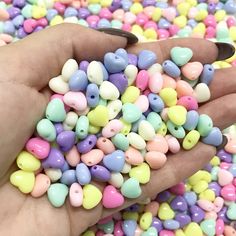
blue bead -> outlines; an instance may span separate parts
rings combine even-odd
[[[58,15],[58,11],[54,9],[48,9],[46,16],[47,20],[50,21],[57,15]]]
[[[129,62],[128,55],[128,54],[126,50],[122,48],[120,48],[116,50],[115,53],[117,55],[121,57],[125,60],[125,61],[128,66],[128,60]]]
[[[24,17],[21,15],[19,15],[15,17],[12,21],[14,25],[17,29],[21,27],[22,26],[23,26],[24,21]]]
[[[223,137],[221,132],[219,128],[215,127],[213,127],[213,128],[209,134],[205,137],[202,138],[201,141],[206,144],[215,146],[219,146],[222,142],[223,141]]]
[[[122,0],[121,3],[122,7],[124,11],[129,11],[130,7],[132,6],[132,2],[128,0]]]
[[[187,112],[186,121],[183,126],[184,128],[185,129],[189,131],[194,130],[197,126],[199,118],[199,115],[197,111],[193,110]]]
[[[229,171],[235,178],[236,176],[236,164],[232,164],[230,168],[229,167]]]
[[[147,69],[155,63],[156,63],[157,59],[157,57],[155,53],[151,51],[147,50],[143,50],[139,53],[138,58],[138,65],[139,69]]]
[[[15,33],[15,27],[12,21],[5,21],[3,25],[3,33],[5,33],[13,36]]]
[[[60,168],[62,172],[69,170],[70,168],[69,163],[68,165],[67,161],[65,161],[63,166]]]
[[[64,13],[64,17],[68,17],[77,16],[78,14],[77,10],[75,8],[71,7],[67,7]]]
[[[165,220],[163,223],[164,228],[170,230],[175,230],[181,227],[180,226],[180,225],[178,221],[174,220],[170,220],[172,219],[169,220]]]
[[[107,71],[103,64],[100,62],[99,62],[101,66],[103,74],[103,80],[108,80],[108,78],[109,76]]]
[[[227,14],[235,14],[236,12],[236,2],[233,0],[228,0],[224,5],[224,10],[225,10]]]
[[[134,236],[137,225],[136,221],[132,220],[125,220],[124,222],[123,220],[122,227],[123,232],[124,230],[124,235],[129,236]]]
[[[159,113],[160,112],[164,109],[164,103],[160,96],[156,95],[158,94],[150,93],[148,96],[149,104],[152,110]]]
[[[81,163],[76,166],[76,175],[77,181],[78,181],[80,185],[85,185],[90,183],[91,181],[91,175],[89,169],[84,163]]]
[[[100,19],[98,22],[97,27],[100,28],[110,28],[111,26],[110,20],[109,22],[107,19]]]
[[[173,62],[169,60],[165,60],[167,61],[164,61],[162,65],[163,69],[167,75],[168,74],[171,77],[176,78],[180,76],[181,72],[177,65]]]
[[[77,182],[76,177],[76,171],[72,169],[64,171],[60,180],[60,182],[64,184],[69,186],[76,182]]]
[[[69,86],[70,90],[76,92],[80,91],[84,91],[86,88],[88,84],[88,81],[87,76],[85,72],[81,70],[78,70],[70,77],[69,82]]]
[[[89,107],[96,107],[99,102],[99,89],[97,85],[92,83],[87,86],[86,95],[87,102]]]
[[[104,57],[104,64],[109,73],[118,73],[124,70],[128,64],[122,57],[113,53],[109,52],[110,53],[106,53]]]
[[[158,23],[158,28],[163,29],[168,29],[170,26],[171,25],[169,21],[163,18],[160,18],[159,22]]]
[[[142,114],[138,121],[134,122],[132,125],[131,131],[133,132],[137,132],[138,130],[139,124],[142,120],[146,120],[146,117],[143,115]]]
[[[186,201],[189,206],[195,205],[197,201],[197,196],[195,192],[191,191],[189,192],[184,193],[184,197]]]
[[[103,165],[104,163],[105,167],[112,171],[119,172],[123,169],[125,162],[125,156],[124,152],[120,150],[117,150],[112,153],[105,156],[104,155],[103,161]]]
[[[187,25],[188,25],[192,28],[193,28],[198,24],[194,19],[190,19],[189,21],[188,19]]]
[[[224,8],[224,4],[222,2],[218,2],[215,8],[216,11],[220,10]]]
[[[201,82],[206,84],[209,85],[213,79],[214,75],[214,68],[213,66],[209,64],[205,64],[203,68],[203,70],[200,76],[200,80]]]
[[[169,4],[168,6],[168,3],[164,2],[157,2],[156,5],[157,8],[163,8],[161,9],[168,8]]]

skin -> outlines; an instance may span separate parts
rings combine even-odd
[[[50,78],[59,75],[64,62],[70,58],[75,58],[78,62],[82,60],[101,60],[105,53],[121,47],[126,47],[126,39],[118,36],[113,36],[87,29],[77,25],[69,24],[64,24],[34,34],[18,42],[0,48],[0,115],[0,132],[1,136],[0,147],[0,235],[18,235],[23,236],[40,235],[75,236],[79,235],[89,226],[93,225],[101,218],[109,215],[120,209],[110,210],[103,209],[101,205],[89,211],[71,207],[69,202],[59,209],[52,207],[45,196],[38,199],[23,194],[9,183],[9,176],[16,168],[14,163],[17,155],[23,148],[25,143],[34,131],[35,125],[43,115],[50,95],[47,85]],[[190,151],[182,151],[176,155],[169,156],[168,161],[162,169],[152,172],[150,182],[143,187],[143,195],[138,199],[131,201],[127,200],[123,208],[135,202],[151,197],[186,178],[205,165],[216,154],[216,148],[200,143]],[[230,68],[216,71],[214,79],[210,86],[212,94],[211,100],[200,107],[200,112],[211,116],[215,125],[223,129],[234,123],[236,119],[236,106],[234,102],[236,98],[236,69]],[[218,51],[214,43],[199,39],[175,39],[152,43],[140,44],[127,47],[130,52],[137,53],[143,49],[149,49],[157,53],[159,63],[168,58],[170,49],[175,46],[183,46],[191,48],[194,52],[193,61],[200,61],[204,63],[211,63],[216,59]]]

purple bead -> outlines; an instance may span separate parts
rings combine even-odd
[[[128,86],[128,80],[126,76],[125,77],[124,73],[114,73],[116,74],[111,74],[109,77],[109,81],[116,86],[120,93],[121,94],[123,94],[126,89]]]
[[[9,14],[11,19],[15,18],[16,16],[20,15],[21,11],[19,8],[15,7],[9,7],[7,10]]]
[[[188,207],[187,208],[187,203],[184,197],[180,196],[177,196],[172,200],[170,205],[172,209],[176,211],[180,211],[182,212],[186,211]]]
[[[151,226],[155,228],[156,228],[156,229],[159,233],[163,228],[161,220],[160,221],[157,217],[153,217]]]
[[[194,205],[189,208],[191,215],[192,221],[196,222],[197,223],[201,222],[204,218],[205,216],[205,212],[199,207],[195,205]]]
[[[18,29],[23,26],[24,18],[22,15],[19,15],[15,17],[12,21],[15,27]]]
[[[113,12],[121,7],[121,0],[113,0],[112,3],[112,4],[109,8],[110,11]]]
[[[96,135],[88,135],[85,139],[81,141],[77,144],[77,148],[79,152],[83,154],[87,153],[96,145],[97,139]]]
[[[140,208],[140,205],[136,204],[135,204],[131,205],[131,206],[126,208],[125,211],[132,212],[138,212]]]
[[[65,152],[69,151],[74,145],[76,140],[76,137],[75,132],[71,131],[64,131],[60,133],[57,137],[56,141],[62,151]]]
[[[60,150],[59,150],[56,148],[51,148],[50,152],[48,157],[42,161],[42,166],[44,169],[51,168],[62,168],[65,162],[64,156],[63,155]]]
[[[222,219],[224,222],[225,223],[227,224],[231,222],[230,221],[227,217],[226,213],[227,211],[227,207],[223,207],[221,211],[219,212],[218,213],[218,218]]]
[[[79,69],[85,72],[86,73],[87,73],[87,69],[89,64],[89,62],[84,60],[85,61],[81,61],[79,65]]]
[[[170,197],[171,195],[169,191],[164,191],[160,193],[159,193],[156,198],[156,200],[160,203],[166,202]]]
[[[16,32],[16,37],[20,39],[24,38],[28,35],[24,30],[22,26],[21,28],[19,28]]]
[[[64,129],[62,123],[55,123],[54,126],[56,130],[56,133],[57,135],[64,131]]]
[[[209,182],[208,188],[214,191],[216,196],[219,196],[220,194],[221,189],[220,185],[216,182],[211,182],[210,184]]]
[[[232,163],[232,155],[224,150],[221,150],[217,152],[217,156],[219,157],[221,161],[229,163]]]
[[[81,19],[86,19],[90,14],[89,10],[86,8],[79,8],[78,13],[78,18]]]
[[[106,182],[110,180],[111,176],[110,171],[103,166],[99,165],[95,165],[90,168],[90,172],[92,177],[93,178],[98,181],[102,182]]]
[[[184,213],[179,213],[175,215],[175,220],[179,222],[180,224],[181,229],[183,227],[191,222],[191,217],[188,215]]]
[[[212,166],[209,162],[206,166],[205,164],[204,170],[209,171],[207,172],[211,172],[212,168]]]
[[[205,3],[207,1],[205,0],[198,0],[198,3]]]
[[[70,169],[70,167],[66,160],[65,159],[64,165],[60,168],[62,172],[63,172]]]
[[[15,27],[12,21],[7,21],[3,22],[3,33],[9,34],[13,36],[15,33]]]
[[[41,26],[37,26],[33,31],[33,32],[37,32],[43,29],[45,29]]]
[[[209,3],[208,6],[208,10],[209,14],[214,14],[215,13],[216,5],[215,3]]]
[[[142,4],[144,8],[145,7],[150,6],[154,6],[156,2],[156,0],[143,0]]]
[[[13,0],[13,6],[16,7],[23,8],[25,6],[26,2],[25,0]]]
[[[130,64],[136,66],[137,66],[137,63],[138,59],[137,55],[128,53],[128,64]]]

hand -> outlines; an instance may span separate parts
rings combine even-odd
[[[9,183],[9,176],[15,168],[15,158],[33,132],[36,124],[43,115],[50,96],[47,87],[48,81],[59,74],[64,62],[70,58],[74,58],[78,61],[85,60],[101,60],[106,52],[115,50],[121,47],[126,47],[126,39],[122,37],[112,36],[84,28],[80,26],[71,24],[64,24],[34,34],[16,43],[0,48],[0,78],[1,83],[0,90],[0,124],[0,132],[2,137],[0,143],[0,223],[0,235],[50,235],[75,236],[79,235],[89,226],[93,225],[101,218],[118,210],[104,210],[101,204],[92,210],[88,211],[81,208],[72,208],[69,202],[59,209],[52,207],[45,196],[38,199],[23,194]],[[151,182],[143,187],[143,195],[138,199],[125,201],[125,207],[137,201],[153,195],[175,184],[189,176],[206,164],[215,153],[215,148],[210,146],[199,143],[194,149],[188,152],[183,151],[168,158],[166,165],[161,170],[153,171]],[[232,102],[236,97],[234,93],[236,89],[234,78],[236,74],[235,69],[218,70],[211,85],[212,100],[200,107],[200,112],[208,114],[212,117],[215,125],[223,129],[233,123],[236,117],[236,105]],[[195,39],[175,39],[133,46],[129,48],[129,52],[137,52],[142,49],[150,49],[157,52],[159,63],[168,58],[170,49],[175,46],[183,46],[192,48],[195,54],[193,59],[205,63],[214,61],[217,55],[217,49],[214,43],[198,39],[197,44]],[[230,75],[223,81],[225,72]],[[217,110],[222,112],[215,112]]]

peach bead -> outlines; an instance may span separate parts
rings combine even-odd
[[[178,82],[177,80],[176,87],[177,97],[179,98],[183,96],[192,96],[193,94],[193,89],[188,82],[187,82],[183,80],[179,80]]]
[[[230,153],[235,154],[236,152],[236,140],[234,139],[229,139],[228,142],[224,148],[225,150],[226,151]]]
[[[143,230],[138,226],[137,225],[134,236],[141,236],[143,232]]]
[[[92,150],[87,153],[86,153],[82,155],[81,154],[81,159],[83,163],[84,163],[88,166],[92,166],[97,164],[103,159],[104,155],[103,151],[102,151],[98,149],[92,149]]]
[[[224,232],[224,236],[235,236],[236,235],[236,231],[232,226],[226,225],[225,225]]]
[[[118,20],[122,22],[124,17],[125,12],[124,11],[123,9],[118,9],[114,11],[113,14],[113,18],[116,20]]]
[[[1,9],[0,7],[0,21],[4,21],[8,20],[10,16],[8,12],[4,9]]]
[[[176,138],[171,135],[166,135],[165,138],[168,144],[169,151],[172,153],[176,153],[179,152],[180,148],[180,146],[179,142]]]
[[[153,140],[147,142],[147,143],[146,147],[147,151],[154,151],[163,153],[167,153],[168,151],[168,144],[166,140],[162,135],[158,134],[157,134]]]
[[[142,112],[143,113],[147,111],[149,107],[149,102],[148,97],[144,95],[140,95],[137,99],[134,104],[139,108]]]
[[[136,15],[131,12],[126,12],[124,15],[124,19],[123,19],[125,24],[133,25],[132,24],[136,21]]]
[[[143,163],[144,159],[141,153],[136,149],[132,147],[129,147],[125,153],[125,159],[128,164],[134,165],[138,165],[142,163]]]
[[[4,43],[11,43],[13,39],[14,38],[10,35],[2,33],[1,35],[0,33],[0,39],[4,41],[6,42]]]
[[[40,197],[46,193],[49,187],[51,182],[48,176],[44,174],[38,174],[35,179],[35,182],[34,187],[31,193],[32,196],[36,198]]]
[[[145,158],[146,161],[152,169],[158,169],[162,167],[165,163],[167,159],[165,154],[160,152],[155,151],[151,151],[146,153]]]
[[[206,212],[205,215],[205,220],[208,219],[212,219],[216,220],[217,218],[217,213],[213,211],[209,211],[211,212]]]
[[[102,135],[107,138],[110,138],[114,136],[118,133],[123,129],[123,124],[120,120],[116,119],[109,121],[106,126],[102,129]]]
[[[77,207],[81,206],[83,201],[83,190],[81,186],[77,183],[73,183],[70,187],[69,194],[69,199],[72,206]]]
[[[80,154],[77,150],[76,146],[73,146],[71,150],[65,154],[65,156],[66,160],[71,167],[75,167],[76,165],[80,163]]]
[[[6,44],[6,42],[4,40],[0,39],[0,46],[5,46]]]
[[[90,110],[90,109],[88,106],[85,110],[79,111],[75,111],[79,116],[86,115],[87,115]]]
[[[155,7],[153,6],[147,6],[149,7],[145,7],[143,10],[144,13],[147,17],[148,15],[149,20],[151,18],[155,10]]]
[[[152,217],[156,216],[159,208],[159,203],[155,201],[152,201],[146,205],[144,211],[147,212],[152,212],[150,213],[154,216]]]
[[[163,84],[162,88],[171,88],[176,89],[177,84],[175,80],[171,77],[165,74],[162,75],[163,80]]]
[[[199,62],[190,62],[181,67],[181,70],[183,74],[186,78],[190,80],[194,80],[198,79],[203,69],[203,65]]]
[[[115,151],[115,147],[113,143],[107,138],[103,137],[99,137],[101,138],[98,138],[96,145],[105,155],[109,154]]]
[[[168,113],[168,108],[164,108],[161,113],[161,117],[164,122],[167,122],[169,120]]]
[[[214,201],[214,205],[215,205],[214,211],[217,213],[220,212],[224,204],[224,199],[221,197],[216,197]]]

